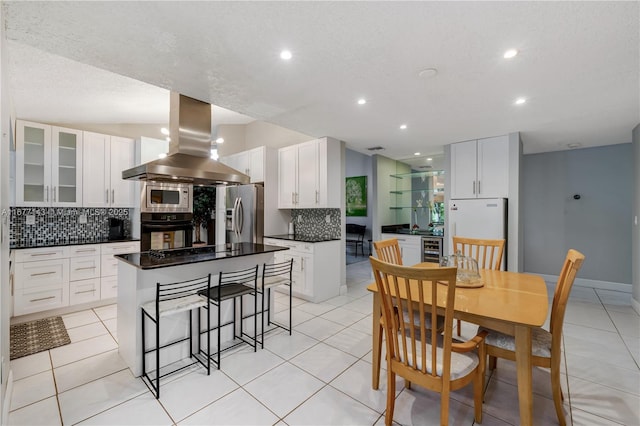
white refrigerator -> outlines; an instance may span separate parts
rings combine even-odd
[[[456,199],[450,200],[447,212],[448,248],[453,249],[452,237],[457,236],[482,239],[507,239],[507,199],[503,198],[496,198],[494,199]],[[503,258],[503,269],[506,270],[507,260],[507,245],[506,243]]]

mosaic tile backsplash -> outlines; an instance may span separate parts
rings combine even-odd
[[[295,231],[295,235],[302,235],[320,238],[341,238],[341,213],[340,209],[291,209],[291,216],[294,223]],[[329,222],[326,221],[328,215]]]
[[[125,235],[131,236],[131,222],[130,218],[134,209],[122,208],[36,208],[12,207],[10,225],[10,246],[15,247],[32,247],[44,245],[51,245],[64,244],[85,241],[105,241],[108,237],[108,218],[112,217],[125,219]],[[80,223],[86,219],[86,223]]]

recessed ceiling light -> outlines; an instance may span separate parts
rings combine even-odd
[[[280,54],[280,58],[284,60],[289,60],[292,58],[292,54],[291,51],[287,50],[282,50]]]
[[[360,100],[359,98],[357,102],[359,105],[363,105],[367,103],[366,99],[362,98]]]
[[[217,149],[211,149],[210,152],[210,158],[214,160],[217,160],[219,157]]]
[[[566,146],[568,146],[568,148],[573,149],[581,147],[581,143],[570,143]]]
[[[167,154],[165,153],[162,153],[158,154],[158,156],[161,160],[162,159],[167,157]]]
[[[406,124],[402,124],[401,126],[400,124],[400,129],[403,130],[407,129],[407,125]]]
[[[420,152],[416,152],[415,151],[414,156],[419,156],[420,154]]]
[[[510,49],[506,51],[503,56],[506,59],[510,59],[514,57],[519,53],[517,49]]]
[[[426,158],[426,161],[432,161],[433,159],[429,157],[430,158]]]
[[[176,176],[172,176],[172,180],[173,179],[175,180],[179,178]]]
[[[428,68],[421,70],[418,74],[419,77],[424,78],[430,78],[434,77],[438,74],[438,70],[435,68]]]
[[[224,142],[224,138],[220,137],[216,139],[216,143],[219,144],[223,144]]]
[[[524,98],[518,98],[517,100],[516,98],[515,104],[517,105],[521,105],[525,103],[526,103],[526,99]]]
[[[164,127],[160,129],[160,130],[163,135],[169,135],[170,133],[168,129]]]

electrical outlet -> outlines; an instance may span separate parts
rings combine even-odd
[[[34,225],[35,223],[35,215],[27,215],[26,218],[26,224],[29,225]]]
[[[85,214],[80,214],[78,217],[78,223],[81,224],[86,224],[87,222],[87,215]]]
[[[326,215],[325,220],[327,224],[330,224],[331,220],[331,219],[330,215]]]

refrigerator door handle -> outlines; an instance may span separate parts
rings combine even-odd
[[[237,203],[238,199],[237,198],[234,200],[234,204],[231,213],[231,231],[235,234],[237,235],[236,229],[237,225],[236,226],[237,219],[236,214],[237,216]]]
[[[237,212],[238,216],[237,225],[237,234],[240,239],[241,234],[242,234],[244,218],[243,215],[243,208],[242,199],[238,197],[237,204]]]

